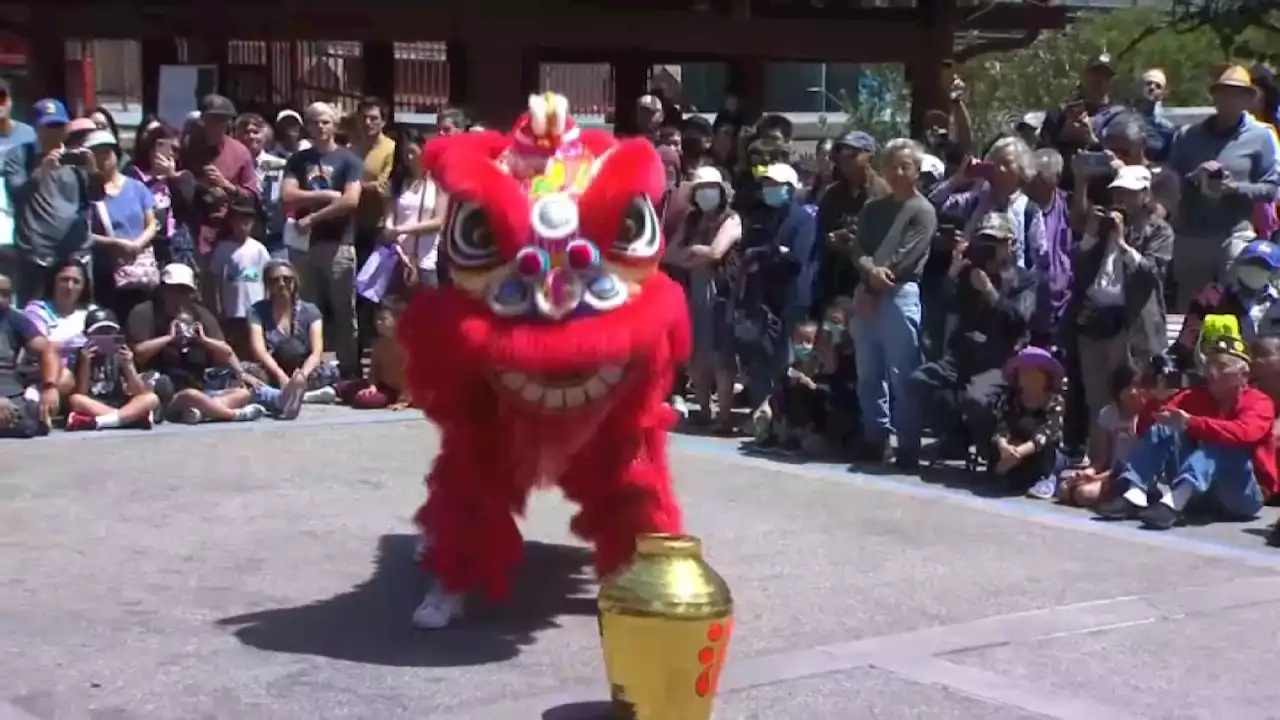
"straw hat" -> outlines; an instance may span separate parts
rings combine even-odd
[[[1238,88],[1256,91],[1250,73],[1245,67],[1238,65],[1232,65],[1227,67],[1220,73],[1212,84],[1211,89],[1222,87]]]

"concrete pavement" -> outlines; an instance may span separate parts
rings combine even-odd
[[[409,523],[436,440],[428,425],[407,415],[310,408],[299,421],[63,436],[0,447],[0,718],[148,720],[298,718],[578,720],[601,717],[605,694],[586,553],[566,534],[570,507],[553,492],[538,496],[523,527],[530,544],[517,604],[479,609],[459,628],[436,634],[414,632],[406,621],[420,594]],[[786,464],[742,457],[732,441],[677,437],[672,458],[690,529],[704,538],[710,560],[734,587],[739,614],[718,716],[722,720],[902,718],[1280,718],[1280,694],[1269,669],[1280,627],[1280,552],[1262,546],[1265,521],[1180,528],[1163,534],[1093,520],[1081,512],[1032,501],[982,498],[948,477],[929,482],[896,476],[851,473],[843,466]]]

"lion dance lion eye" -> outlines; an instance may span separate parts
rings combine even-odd
[[[491,224],[483,210],[474,203],[460,202],[451,213],[446,230],[447,250],[451,262],[462,268],[470,269],[493,264],[498,261],[498,251]]]
[[[632,259],[653,259],[661,249],[661,239],[659,223],[655,209],[647,197],[639,194],[628,203],[614,245],[614,251]]]

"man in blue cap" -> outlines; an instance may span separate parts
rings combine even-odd
[[[45,287],[48,271],[64,260],[86,260],[90,241],[86,214],[91,202],[90,173],[93,169],[93,156],[78,145],[94,126],[87,120],[79,120],[80,127],[70,119],[64,104],[56,99],[46,97],[33,105],[32,115],[36,128],[36,140],[12,148],[5,156],[0,175],[14,208],[17,261],[16,283],[18,296],[23,301],[39,295]]]
[[[35,130],[29,125],[13,119],[11,114],[12,106],[11,88],[7,80],[0,78],[0,156],[7,152],[10,147],[27,143],[36,140]],[[12,204],[5,188],[0,184],[0,273],[11,274],[16,272],[16,253],[14,249],[14,220]]]

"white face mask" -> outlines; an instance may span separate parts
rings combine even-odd
[[[713,210],[719,206],[722,197],[720,188],[711,187],[706,188],[701,188],[696,190],[693,197],[694,203],[699,209],[705,212]]]
[[[1264,268],[1256,267],[1246,265],[1236,269],[1236,275],[1238,283],[1244,288],[1257,292],[1265,288],[1271,281],[1271,272]]]

